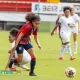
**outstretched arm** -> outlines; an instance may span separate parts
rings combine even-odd
[[[41,50],[41,48],[37,35],[34,35],[34,39],[38,46],[38,48],[40,48]]]
[[[12,53],[10,53],[10,54],[7,65],[6,64],[5,70],[7,70],[9,66],[10,61],[13,57],[14,56],[14,52]]]
[[[57,24],[53,29],[50,34],[51,34],[51,37],[53,35],[55,30],[57,29]]]

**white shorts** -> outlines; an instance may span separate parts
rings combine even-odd
[[[78,35],[78,25],[76,23],[76,27],[73,27],[72,30],[72,34],[77,33]]]
[[[61,38],[63,43],[70,42],[70,39],[71,33],[63,32],[61,30],[60,35]]]

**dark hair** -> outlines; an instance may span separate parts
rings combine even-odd
[[[67,7],[64,7],[63,9],[64,13],[67,9],[68,10],[71,12],[71,9],[68,5]]]
[[[17,36],[19,30],[17,28],[13,28],[10,30],[10,34],[15,37]]]
[[[37,15],[33,13],[28,13],[25,18],[26,20],[31,22],[34,21],[40,21],[40,17]]]

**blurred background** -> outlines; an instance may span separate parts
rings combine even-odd
[[[53,23],[56,21],[58,13],[59,14],[63,14],[63,7],[66,6],[70,6],[75,8],[75,12],[79,15],[80,15],[80,0],[0,0],[0,30],[9,30],[14,27],[19,28],[25,23],[25,16],[28,12],[32,12],[37,14],[40,15],[41,19],[41,25],[39,31],[46,32],[50,31],[55,24]]]

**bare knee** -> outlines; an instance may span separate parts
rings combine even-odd
[[[22,61],[22,59],[18,59],[18,63],[21,63]]]
[[[18,63],[21,63],[22,61],[23,55],[22,54],[18,54]]]
[[[26,51],[30,54],[31,58],[32,59],[36,59],[36,55],[34,49],[32,48]]]

